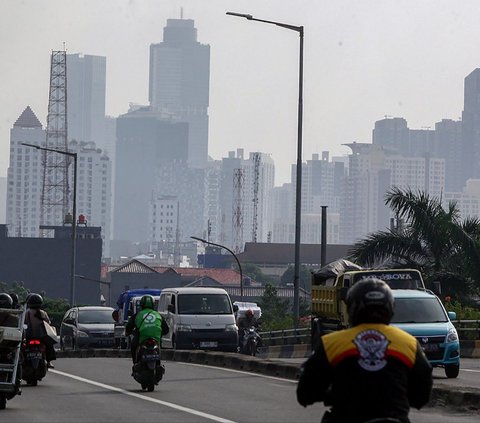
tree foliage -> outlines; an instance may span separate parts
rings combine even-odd
[[[385,202],[399,218],[406,222],[401,228],[373,233],[354,245],[351,258],[360,264],[372,267],[386,265],[393,267],[412,267],[420,270],[427,282],[440,281],[445,294],[465,298],[480,291],[480,220],[471,217],[461,221],[459,211],[455,202],[450,202],[447,208],[443,208],[440,199],[431,197],[420,191],[416,192],[394,188],[387,193]]]
[[[302,264],[299,269],[299,286],[307,291],[310,291],[311,270],[306,266]],[[294,280],[294,271],[295,269],[293,265],[290,265],[285,271],[282,275],[280,280],[282,285],[286,286],[290,285],[293,286]]]
[[[269,276],[265,275],[259,266],[253,263],[246,263],[242,264],[242,273],[244,277],[247,276],[251,278],[253,280],[262,284],[271,283],[271,280]],[[236,266],[236,270],[238,270],[238,266]]]
[[[293,316],[291,315],[289,299],[283,299],[278,296],[277,290],[274,285],[267,283],[265,286],[265,291],[259,302],[259,305],[262,310],[262,331],[277,330],[293,327]]]

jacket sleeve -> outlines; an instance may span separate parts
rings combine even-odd
[[[128,336],[134,331],[135,327],[135,322],[137,314],[135,314],[131,316],[127,322],[125,329],[125,333],[127,337]]]
[[[410,405],[418,409],[424,406],[429,400],[433,383],[432,374],[432,368],[420,345],[417,340],[417,349],[415,363],[411,371],[409,382],[408,392]]]
[[[318,348],[302,366],[299,381],[297,387],[297,401],[305,407],[316,402],[321,402],[328,399],[328,392],[332,382],[332,369],[326,357],[322,342],[319,342]]]

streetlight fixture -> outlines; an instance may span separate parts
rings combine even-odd
[[[20,143],[23,145],[34,148],[38,150],[48,151],[57,153],[65,155],[71,157],[73,157],[74,163],[73,190],[73,200],[72,223],[72,235],[71,258],[71,271],[70,294],[70,303],[72,307],[75,305],[75,280],[76,250],[76,204],[77,182],[77,153],[43,147],[37,145],[25,143]]]
[[[303,56],[304,26],[296,26],[279,22],[272,21],[254,18],[252,15],[232,12],[226,12],[226,14],[247,19],[247,20],[261,22],[274,25],[291,30],[299,33],[300,42],[299,55],[299,79],[298,110],[297,149],[296,182],[295,240],[294,284],[294,302],[293,306],[295,327],[298,327],[299,315],[299,286],[300,264],[300,245],[301,223],[301,198],[302,176],[302,131],[303,109]]]
[[[207,244],[213,245],[222,248],[226,249],[235,259],[237,263],[239,269],[240,277],[240,297],[242,303],[243,301],[243,274],[241,265],[236,255],[232,250],[227,247],[226,246],[211,242],[204,239],[192,236],[190,238],[201,242]]]

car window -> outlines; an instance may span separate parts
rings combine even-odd
[[[447,322],[448,318],[441,304],[437,298],[396,298],[395,301],[394,314],[392,319],[392,323],[424,323]]]
[[[114,323],[112,315],[112,310],[108,309],[103,310],[79,310],[78,323],[83,324],[106,323]]]
[[[181,294],[178,299],[178,314],[232,314],[232,310],[230,301],[227,295],[221,294]]]

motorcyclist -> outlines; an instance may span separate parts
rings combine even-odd
[[[140,310],[129,318],[125,328],[125,333],[127,336],[132,335],[131,344],[131,350],[132,360],[135,365],[136,361],[136,354],[138,346],[146,340],[152,337],[160,345],[161,341],[161,337],[169,332],[169,328],[168,325],[159,313],[154,308],[155,301],[152,295],[143,295],[140,301]]]
[[[11,297],[13,302],[12,307],[14,309],[18,309],[20,308],[19,299],[18,295],[16,293],[13,292],[9,293],[10,297]]]
[[[47,365],[48,368],[55,368],[51,362],[56,359],[56,354],[53,340],[47,336],[45,331],[44,322],[51,324],[50,319],[46,311],[42,310],[41,307],[43,304],[43,299],[41,295],[34,293],[28,295],[27,300],[27,309],[25,319],[25,324],[28,326],[26,334],[28,340],[32,338],[38,338],[45,344]]]
[[[239,345],[240,351],[242,351],[244,338],[245,334],[245,330],[247,330],[251,327],[259,328],[260,322],[255,317],[252,309],[247,309],[244,314],[244,316],[240,316],[237,320],[238,331],[239,337]],[[259,335],[259,346],[262,340]]]
[[[408,414],[411,406],[419,409],[428,402],[432,386],[432,369],[417,340],[409,334],[389,324],[393,315],[394,301],[391,290],[386,283],[376,278],[368,278],[353,285],[347,293],[347,308],[350,321],[350,328],[322,336],[314,353],[303,365],[297,389],[297,401],[304,406],[323,401],[327,405],[331,405],[331,410],[325,413],[322,422],[362,422],[376,418],[395,418],[405,423],[409,423]]]
[[[13,327],[18,327],[18,315],[13,314],[5,311],[0,311],[0,326]],[[22,376],[22,367],[20,359],[17,364],[16,383],[15,393],[8,394],[7,398],[10,399],[14,396],[21,393],[21,388],[20,388]],[[14,302],[12,298],[9,294],[5,293],[0,293],[0,309],[14,309]],[[1,343],[0,345],[0,351],[2,348]],[[10,350],[7,351],[10,352]]]

